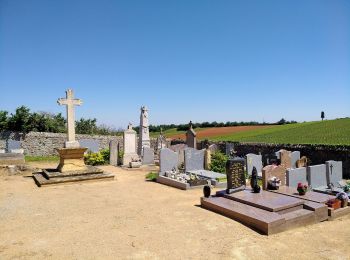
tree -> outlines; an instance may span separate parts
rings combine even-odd
[[[30,131],[30,118],[31,114],[30,113],[30,109],[24,106],[20,106],[22,107],[17,108],[15,114],[11,114],[11,115],[8,122],[8,129],[12,131],[16,131],[24,133],[26,133]]]
[[[82,118],[78,121],[76,121],[76,132],[79,134],[93,134],[97,133],[97,129],[96,120],[97,122],[96,118],[92,119],[86,119]]]
[[[8,124],[8,116],[7,118],[8,112],[6,111],[0,111],[0,132],[6,130],[7,130]]]
[[[325,115],[324,111],[321,112],[321,116],[322,122],[324,120],[325,116]]]
[[[286,124],[286,120],[283,118],[276,123],[279,125],[281,125]]]

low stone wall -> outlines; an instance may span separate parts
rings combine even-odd
[[[64,145],[64,143],[67,139],[67,133],[57,133],[35,132],[31,132],[24,134],[16,132],[11,132],[7,131],[5,132],[0,132],[0,149],[5,149],[7,140],[9,139],[21,141],[21,147],[24,149],[25,155],[38,156],[43,156],[58,155],[54,148],[62,148]],[[77,140],[86,139],[92,139],[98,141],[99,145],[99,149],[104,149],[109,148],[109,141],[114,140],[119,143],[122,150],[123,148],[123,136],[95,135],[76,134],[76,138]],[[156,146],[156,138],[151,138],[151,146],[152,148]]]
[[[14,132],[4,132],[0,134],[0,148],[4,149],[6,146],[6,140],[9,139],[21,141],[21,145],[26,155],[39,156],[43,156],[58,155],[54,148],[62,148],[64,145],[64,143],[67,139],[67,134],[63,133],[54,133],[36,132],[32,132],[25,134],[18,133]],[[122,136],[112,136],[90,135],[83,135],[77,134],[76,137],[77,140],[84,139],[93,139],[98,141],[100,149],[104,149],[109,147],[109,143],[112,139],[123,144]]]
[[[283,144],[276,144],[254,143],[239,143],[234,143],[234,148],[238,156],[244,156],[249,153],[260,154],[270,154],[277,151],[281,149],[285,149],[291,151],[300,151],[301,155],[308,157],[311,161],[311,165],[322,164],[329,160],[342,161],[343,165],[343,178],[350,179],[350,146],[319,145]],[[225,153],[226,142],[210,142],[210,144],[216,143],[221,151]],[[199,143],[199,147],[204,147],[204,142]]]

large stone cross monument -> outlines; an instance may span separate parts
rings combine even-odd
[[[56,102],[60,105],[66,105],[67,117],[68,139],[65,143],[65,148],[75,148],[79,147],[79,142],[75,140],[75,119],[74,108],[75,104],[80,106],[82,104],[82,100],[78,99],[74,99],[74,94],[72,89],[68,89],[66,92],[66,98],[59,98]]]
[[[59,154],[60,160],[59,164],[56,169],[45,169],[41,172],[35,173],[33,175],[35,181],[38,186],[42,186],[54,184],[70,183],[75,182],[97,180],[114,180],[114,175],[105,173],[101,170],[93,166],[85,165],[84,158],[84,154],[88,148],[84,147],[80,147],[79,142],[75,140],[75,125],[74,106],[83,104],[80,99],[74,99],[73,90],[69,89],[66,92],[66,98],[59,98],[57,102],[60,105],[66,105],[67,113],[68,139],[65,143],[64,148],[56,148],[56,150]]]
[[[142,156],[142,152],[144,147],[150,147],[149,127],[148,110],[149,109],[145,106],[142,106],[141,109],[140,122],[139,133],[138,152],[139,155]]]

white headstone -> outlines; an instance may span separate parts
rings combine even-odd
[[[123,165],[129,165],[130,162],[134,159],[138,159],[139,157],[137,153],[136,152],[136,131],[132,129],[132,125],[130,124],[129,123],[127,130],[124,131],[123,136],[124,141],[123,144],[124,144],[123,151],[124,152],[123,159]]]
[[[68,139],[65,143],[65,147],[68,148],[75,148],[79,147],[79,142],[75,140],[75,117],[74,108],[75,104],[80,106],[82,104],[82,100],[78,99],[74,99],[74,94],[72,89],[68,89],[66,92],[66,98],[59,98],[57,102],[60,105],[66,105],[67,117]]]

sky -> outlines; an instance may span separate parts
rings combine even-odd
[[[119,1],[115,0],[62,0],[58,1],[36,0],[0,0],[0,109],[12,112],[21,105],[28,106],[31,110],[65,114],[65,107],[58,106],[57,99],[65,96],[65,90],[72,87],[76,97],[83,100],[83,105],[76,108],[76,118],[96,118],[98,123],[124,129],[129,122],[138,125],[141,105],[146,105],[149,109],[150,124],[162,124],[213,121],[242,121],[275,122],[283,118],[300,122],[319,120],[322,110],[328,119],[350,116],[350,2],[339,0],[272,1],[204,0],[178,0],[174,1],[132,0]]]

